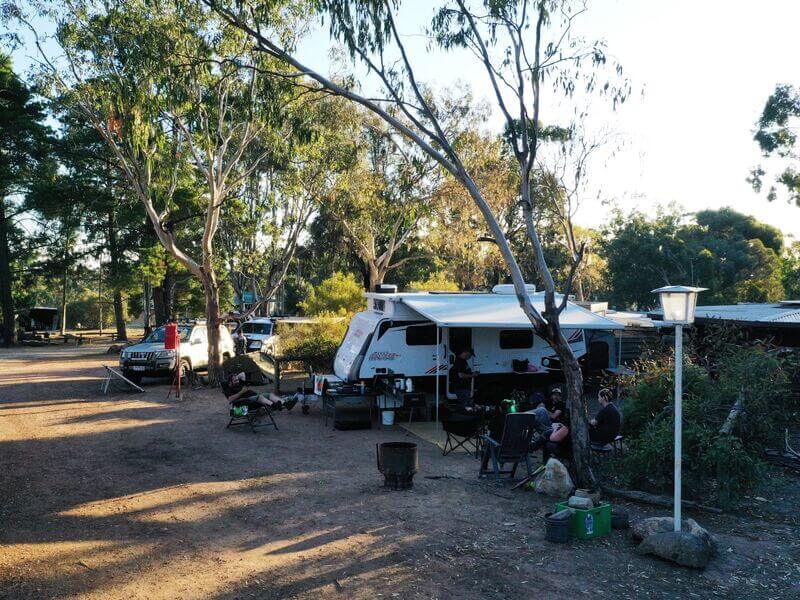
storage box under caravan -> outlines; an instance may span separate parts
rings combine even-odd
[[[368,381],[379,375],[392,372],[401,373],[416,380],[447,374],[454,356],[466,348],[473,351],[470,367],[484,375],[496,375],[520,373],[544,374],[559,370],[559,361],[554,351],[545,340],[536,335],[529,320],[520,307],[512,286],[495,286],[491,293],[366,293],[369,309],[354,316],[336,356],[334,364],[335,375],[345,381]],[[561,315],[562,330],[577,358],[586,355],[590,335],[622,329],[623,325],[569,302]],[[540,312],[544,310],[544,296],[529,286],[528,291],[532,303]]]

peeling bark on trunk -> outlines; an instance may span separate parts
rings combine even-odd
[[[221,376],[220,319],[219,288],[215,276],[213,272],[204,271],[203,282],[206,300],[206,314],[208,349],[208,369],[209,383],[213,384],[220,380]]]

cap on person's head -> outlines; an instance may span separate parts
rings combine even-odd
[[[560,387],[556,387],[551,390],[551,395],[560,394],[558,395],[563,395]]]
[[[246,380],[246,376],[244,372],[241,372],[236,375],[236,377],[237,379],[243,382]]]

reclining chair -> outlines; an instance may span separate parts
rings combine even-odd
[[[230,420],[226,427],[227,428],[243,425],[249,425],[254,434],[258,428],[273,426],[276,430],[279,430],[276,423],[269,408],[253,400],[247,399],[241,399],[233,402],[230,408]],[[245,409],[242,414],[237,414],[237,409]]]
[[[508,474],[513,480],[518,464],[524,460],[528,477],[532,477],[533,473],[529,455],[529,449],[536,424],[536,415],[527,413],[508,413],[505,418],[504,427],[501,440],[498,442],[487,435],[483,437],[485,444],[479,477],[493,472],[496,480],[500,482],[500,476]],[[513,467],[509,470],[501,470],[506,463],[511,463]],[[488,462],[491,457],[492,463],[492,471],[488,467]]]

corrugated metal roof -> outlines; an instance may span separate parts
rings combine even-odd
[[[746,304],[711,306],[697,306],[696,311],[696,319],[716,319],[738,321],[753,323],[763,323],[800,324],[800,308],[790,303],[776,303],[774,304]]]

